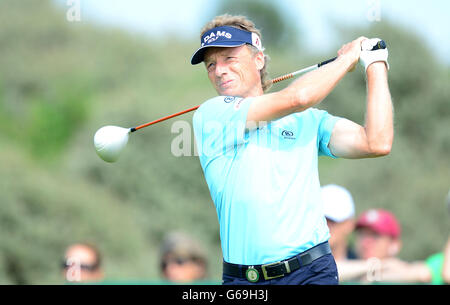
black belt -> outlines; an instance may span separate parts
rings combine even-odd
[[[245,278],[251,282],[256,282],[264,280],[268,280],[281,277],[311,263],[315,260],[327,254],[332,253],[328,242],[324,242],[291,258],[281,261],[273,263],[261,265],[241,265],[228,263],[224,261],[223,266],[223,274],[240,278]]]

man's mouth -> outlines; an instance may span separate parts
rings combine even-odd
[[[228,80],[226,81],[220,82],[219,85],[221,88],[226,88],[230,87],[232,82],[234,81],[232,80]]]

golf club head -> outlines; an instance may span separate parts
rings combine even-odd
[[[94,136],[94,145],[97,153],[99,157],[103,160],[107,162],[115,162],[119,157],[122,151],[126,145],[128,141],[130,130],[129,128],[124,128],[116,126],[104,126],[97,131]]]

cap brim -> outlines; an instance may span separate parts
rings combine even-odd
[[[329,215],[325,215],[325,218],[331,221],[336,223],[340,223],[348,219],[345,218],[339,217],[329,216],[331,215]]]
[[[360,221],[355,225],[355,229],[359,229],[366,228],[371,230],[378,234],[383,235],[392,235],[390,231],[385,229],[381,225],[373,223],[370,223],[366,221]]]
[[[204,46],[199,48],[193,55],[191,59],[191,64],[194,65],[201,63],[204,59],[204,54],[207,48],[212,47],[237,47],[246,44],[245,42],[236,42],[236,44],[232,44],[231,46],[229,41],[227,41],[226,44],[222,44],[218,43],[207,45]]]

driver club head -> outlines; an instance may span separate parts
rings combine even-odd
[[[130,130],[129,128],[125,128],[114,126],[109,125],[101,128],[95,133],[94,138],[94,145],[97,153],[100,158],[105,161],[111,163],[117,161],[121,153],[126,145],[128,141]]]

